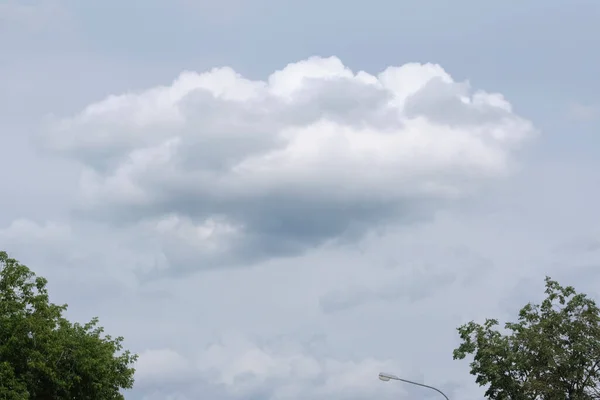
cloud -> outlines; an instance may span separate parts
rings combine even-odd
[[[38,224],[32,221],[25,219],[19,219],[14,221],[7,227],[0,230],[0,237],[3,241],[7,241],[11,240],[20,241],[22,240],[61,241],[68,239],[71,234],[69,227],[65,225],[49,221],[43,224]]]
[[[402,387],[384,387],[377,379],[377,374],[383,370],[400,370],[392,361],[371,358],[356,360],[349,359],[343,360],[312,354],[295,341],[284,338],[263,343],[257,343],[240,334],[229,334],[199,352],[191,351],[187,357],[168,349],[147,351],[142,353],[137,364],[137,384],[140,389],[164,398],[189,398],[193,395],[199,396],[206,395],[206,391],[212,391],[222,399],[254,399],[277,400],[307,398],[318,399],[342,398],[349,399],[360,399],[376,395],[379,399],[398,398],[402,391]],[[186,397],[177,392],[176,387],[186,387]]]
[[[326,293],[320,297],[319,304],[322,311],[327,314],[353,311],[358,308],[371,307],[375,304],[397,303],[401,302],[415,307],[444,291],[450,290],[462,290],[466,287],[485,278],[494,268],[494,264],[487,255],[481,254],[476,250],[450,239],[448,235],[459,233],[459,224],[466,222],[466,218],[460,218],[460,223],[440,213],[428,224],[419,224],[406,231],[398,230],[393,233],[389,231],[386,235],[368,238],[373,242],[378,242],[384,253],[384,248],[394,248],[394,256],[387,260],[381,260],[379,268],[371,267],[369,275],[362,277],[358,284],[344,286]]]
[[[391,221],[411,221],[429,216],[439,202],[467,195],[481,183],[506,175],[512,167],[512,157],[520,145],[535,134],[531,123],[514,114],[509,103],[500,95],[471,90],[468,83],[457,83],[438,65],[413,63],[387,69],[375,76],[362,71],[354,73],[336,58],[312,58],[292,64],[271,74],[266,81],[250,81],[226,66],[203,73],[184,72],[170,85],[110,97],[86,107],[81,113],[69,118],[54,118],[44,136],[45,144],[53,151],[76,159],[85,167],[80,186],[80,213],[116,225],[137,226],[154,235],[166,253],[203,261],[206,266],[242,257],[247,262],[277,255],[296,254],[331,240],[363,236],[364,232]],[[187,264],[182,258],[175,263],[181,267]]]
[[[456,273],[452,271],[435,272],[426,266],[419,265],[419,271],[415,271],[410,268],[403,268],[399,274],[400,278],[394,277],[373,287],[363,285],[346,288],[340,291],[330,292],[320,298],[320,306],[325,313],[330,313],[344,311],[378,301],[395,301],[403,298],[412,303],[431,297],[435,291],[454,283],[457,278]]]
[[[122,274],[154,251],[152,247],[132,247],[134,231],[109,230],[100,232],[82,231],[70,234],[75,241],[64,252],[85,252],[64,276],[46,260],[43,240],[33,238],[21,253],[27,259],[39,255],[39,261],[30,266],[47,269],[53,296],[60,296],[83,321],[97,314],[108,333],[126,336],[126,347],[141,354],[136,388],[126,394],[131,400],[208,398],[222,400],[324,398],[326,392],[331,399],[402,398],[405,389],[405,399],[428,395],[427,390],[394,383],[382,384],[373,375],[382,370],[441,388],[452,398],[479,399],[483,395],[468,373],[468,363],[453,362],[451,352],[457,341],[455,328],[464,322],[492,317],[511,321],[520,306],[543,295],[543,275],[549,274],[584,291],[583,279],[593,295],[599,279],[569,266],[599,259],[593,244],[598,237],[594,218],[579,213],[580,207],[565,207],[563,180],[579,185],[596,193],[586,193],[586,210],[598,202],[594,176],[575,171],[569,176],[550,175],[546,167],[509,191],[492,191],[489,201],[468,202],[465,207],[437,213],[433,219],[367,236],[360,241],[313,250],[302,256],[264,261],[252,268],[220,269],[189,274],[183,279],[162,279],[122,288]],[[347,307],[342,301],[362,286],[372,295]],[[342,308],[326,310],[322,300],[340,293]],[[569,252],[559,257],[552,253],[553,246],[565,243]],[[319,379],[314,379],[310,368],[296,368],[295,364],[319,366]],[[564,262],[560,274],[552,268],[555,261]],[[562,210],[552,219],[547,218],[548,210]],[[578,231],[583,237],[571,241]],[[344,390],[348,379],[354,384]],[[422,294],[411,300],[410,293]]]
[[[186,378],[190,371],[191,365],[185,358],[176,352],[170,349],[159,349],[157,350],[147,350],[141,353],[135,367],[136,369],[136,381],[142,385],[155,384],[159,381],[161,384],[170,383],[176,383],[182,379]]]
[[[51,291],[59,295],[52,300],[60,303],[65,302],[71,304],[74,300],[65,298],[61,295],[66,292],[90,299],[104,297],[107,290],[118,296],[138,287],[139,275],[150,268],[160,270],[162,259],[155,253],[145,251],[135,239],[130,231],[110,232],[98,225],[90,226],[48,221],[41,223],[26,219],[19,219],[12,222],[8,227],[0,229],[0,243],[2,248],[26,264],[41,276],[52,276],[56,279],[51,284]],[[88,320],[94,315],[84,317]],[[23,253],[26,257],[20,258]],[[91,280],[94,284],[88,285]]]
[[[24,252],[35,246],[39,246],[43,247],[41,260],[60,263],[65,260],[65,256],[64,252],[73,240],[72,230],[68,225],[50,221],[41,224],[27,219],[18,219],[13,221],[10,225],[4,228],[0,228],[0,242],[4,248],[3,249],[19,252],[20,251]]]

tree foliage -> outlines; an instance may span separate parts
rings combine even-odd
[[[101,400],[124,399],[120,389],[132,388],[134,380],[134,370],[132,366],[137,356],[122,350],[122,337],[113,338],[104,334],[96,318],[85,324],[72,323],[62,316],[67,306],[50,303],[45,279],[34,274],[29,268],[8,256],[6,252],[0,252],[0,399],[15,400],[35,400],[62,399]]]
[[[546,281],[546,297],[541,304],[528,304],[521,309],[516,323],[506,323],[504,331],[497,329],[498,320],[488,318],[483,325],[472,322],[457,328],[462,342],[454,352],[454,359],[463,359],[468,355],[473,355],[470,371],[479,385],[487,387],[486,397],[490,399],[515,400],[577,400],[600,399],[600,311],[595,302],[584,294],[578,293],[570,286],[564,288],[547,276]]]

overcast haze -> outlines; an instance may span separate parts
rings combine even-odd
[[[399,384],[379,382],[377,372],[386,371],[443,389],[451,398],[478,399],[483,393],[468,373],[468,362],[452,361],[457,325],[486,317],[511,318],[522,304],[541,298],[545,274],[598,298],[600,279],[600,51],[600,4],[597,0],[498,2],[429,0],[418,2],[382,0],[368,1],[180,0],[34,1],[0,0],[0,247],[48,279],[53,301],[70,305],[68,316],[81,321],[97,316],[108,333],[125,336],[127,347],[139,354],[135,389],[126,393],[128,399],[300,400],[397,399],[437,394]]]

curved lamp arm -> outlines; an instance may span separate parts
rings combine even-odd
[[[397,376],[391,374],[383,373],[379,373],[379,379],[383,381],[387,381],[394,380],[400,381],[411,384],[431,389],[436,391],[442,395],[447,400],[449,400],[448,396],[447,396],[440,390],[434,387],[419,383],[400,378]]]

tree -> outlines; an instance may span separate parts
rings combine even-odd
[[[572,286],[564,287],[546,276],[546,297],[540,305],[528,304],[521,309],[516,323],[506,323],[503,331],[497,330],[498,320],[488,318],[483,325],[472,322],[457,328],[462,342],[454,352],[454,359],[463,359],[468,355],[473,355],[470,373],[476,377],[476,382],[481,386],[487,386],[486,397],[490,399],[515,400],[577,400],[600,399],[600,311],[595,302],[584,294],[577,293]]]
[[[46,279],[36,276],[29,268],[8,256],[6,252],[0,251],[0,399],[15,400],[46,400],[50,399],[113,400],[125,398],[120,392],[133,386],[135,370],[131,367],[138,357],[122,349],[122,337],[113,338],[104,334],[96,317],[86,324],[72,323],[62,316],[67,305],[55,305],[49,301]]]

